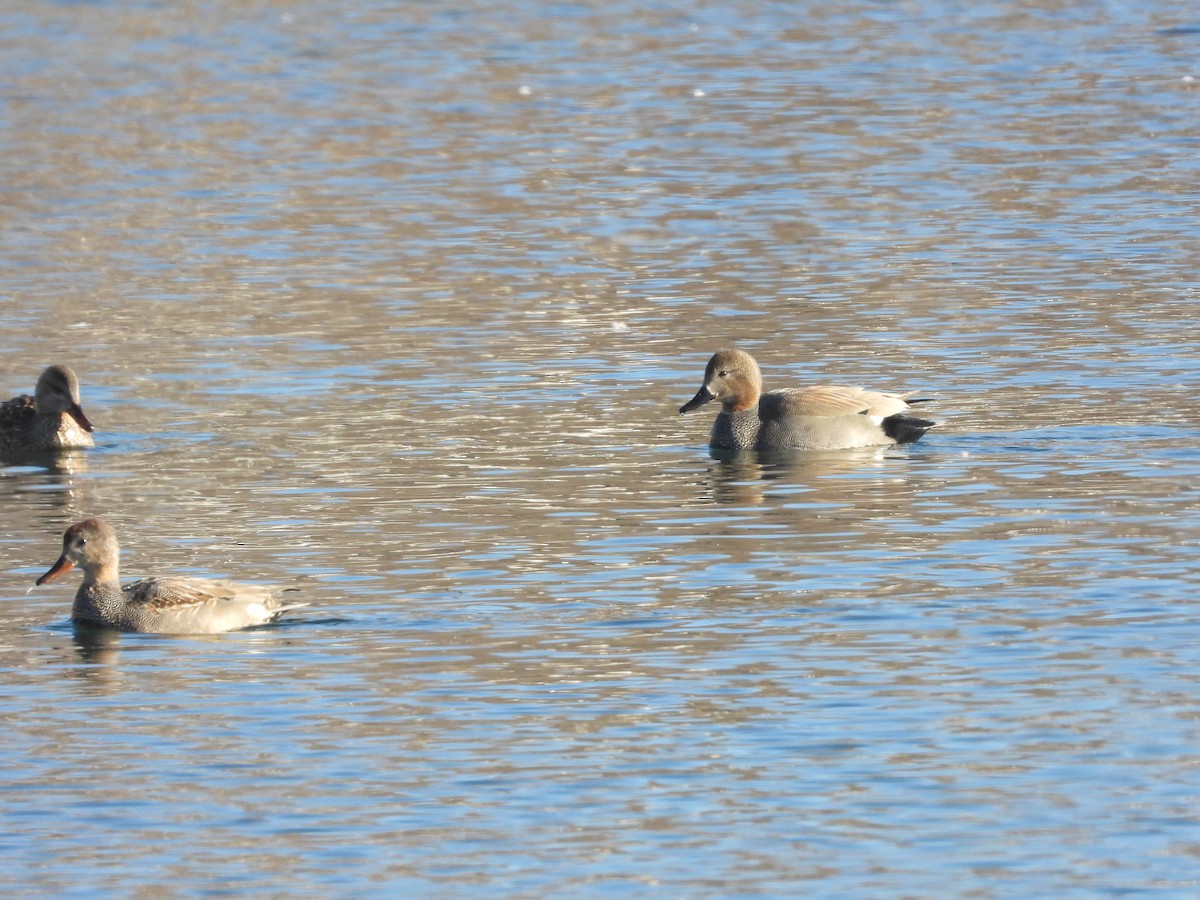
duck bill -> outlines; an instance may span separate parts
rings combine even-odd
[[[684,414],[698,408],[716,398],[705,386],[702,386],[692,399],[683,405],[679,410],[680,414]]]
[[[63,554],[56,562],[49,571],[37,579],[36,584],[39,586],[55,580],[59,577],[73,568],[73,563]]]
[[[94,427],[83,411],[81,406],[76,403],[68,410],[68,414],[78,423],[81,428],[87,432],[94,432]]]

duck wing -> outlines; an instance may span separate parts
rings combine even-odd
[[[217,633],[268,623],[286,611],[308,605],[304,603],[284,605],[265,587],[222,581],[192,579],[146,578],[123,587],[128,607],[137,609],[156,623],[155,631],[186,633]]]
[[[910,395],[867,390],[857,386],[817,385],[803,388],[775,390],[763,395],[761,406],[763,419],[782,417],[808,417],[821,418],[863,414],[880,419],[909,409],[905,398]]]
[[[30,427],[36,416],[36,404],[33,396],[27,395],[21,395],[0,403],[0,431],[21,431]]]
[[[774,390],[763,395],[760,401],[760,411],[763,419],[803,417],[832,417],[864,413],[868,411],[870,405],[862,398],[862,389],[827,385],[802,388]]]
[[[233,600],[237,595],[236,586],[225,582],[193,579],[145,578],[122,587],[128,604],[158,611],[179,610]]]

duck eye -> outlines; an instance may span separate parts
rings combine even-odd
[[[719,372],[719,377],[723,377],[721,378],[727,377],[728,373],[724,370],[723,370]]]

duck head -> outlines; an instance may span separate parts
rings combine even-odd
[[[93,572],[107,566],[115,566],[119,555],[119,546],[114,530],[102,519],[88,519],[75,524],[66,530],[63,537],[63,552],[50,570],[36,580],[36,584],[40,585],[54,581],[77,565],[86,573]]]
[[[757,404],[761,393],[761,375],[757,363],[748,353],[738,350],[722,350],[714,354],[706,368],[703,384],[693,398],[680,408],[680,414],[685,414],[713,400],[720,400],[725,412],[737,412],[752,408]]]
[[[39,377],[35,390],[35,402],[39,413],[52,415],[66,413],[72,417],[85,432],[93,432],[95,428],[82,410],[77,376],[69,367],[64,365],[54,365],[45,369]]]

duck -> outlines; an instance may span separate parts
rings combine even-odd
[[[21,395],[0,404],[0,453],[7,455],[42,452],[52,450],[89,448],[94,446],[93,425],[82,409],[78,380],[73,370],[65,365],[51,365],[44,370],[38,379],[33,396]]]
[[[99,626],[127,632],[182,635],[218,634],[271,623],[289,611],[310,605],[306,603],[283,604],[268,588],[213,580],[150,577],[122,586],[119,581],[119,545],[115,531],[104,519],[92,518],[71,525],[64,534],[62,554],[50,569],[36,581],[37,586],[52,582],[76,566],[82,568],[83,580],[74,598],[72,620],[77,623]]]
[[[681,416],[717,399],[722,407],[713,424],[709,447],[715,450],[838,450],[911,443],[918,440],[937,423],[908,414],[910,404],[928,402],[928,398],[908,400],[912,393],[887,393],[855,387],[822,385],[800,388],[776,389],[763,394],[760,368],[750,353],[737,349],[720,349],[707,363],[703,384],[692,399],[679,408]]]

